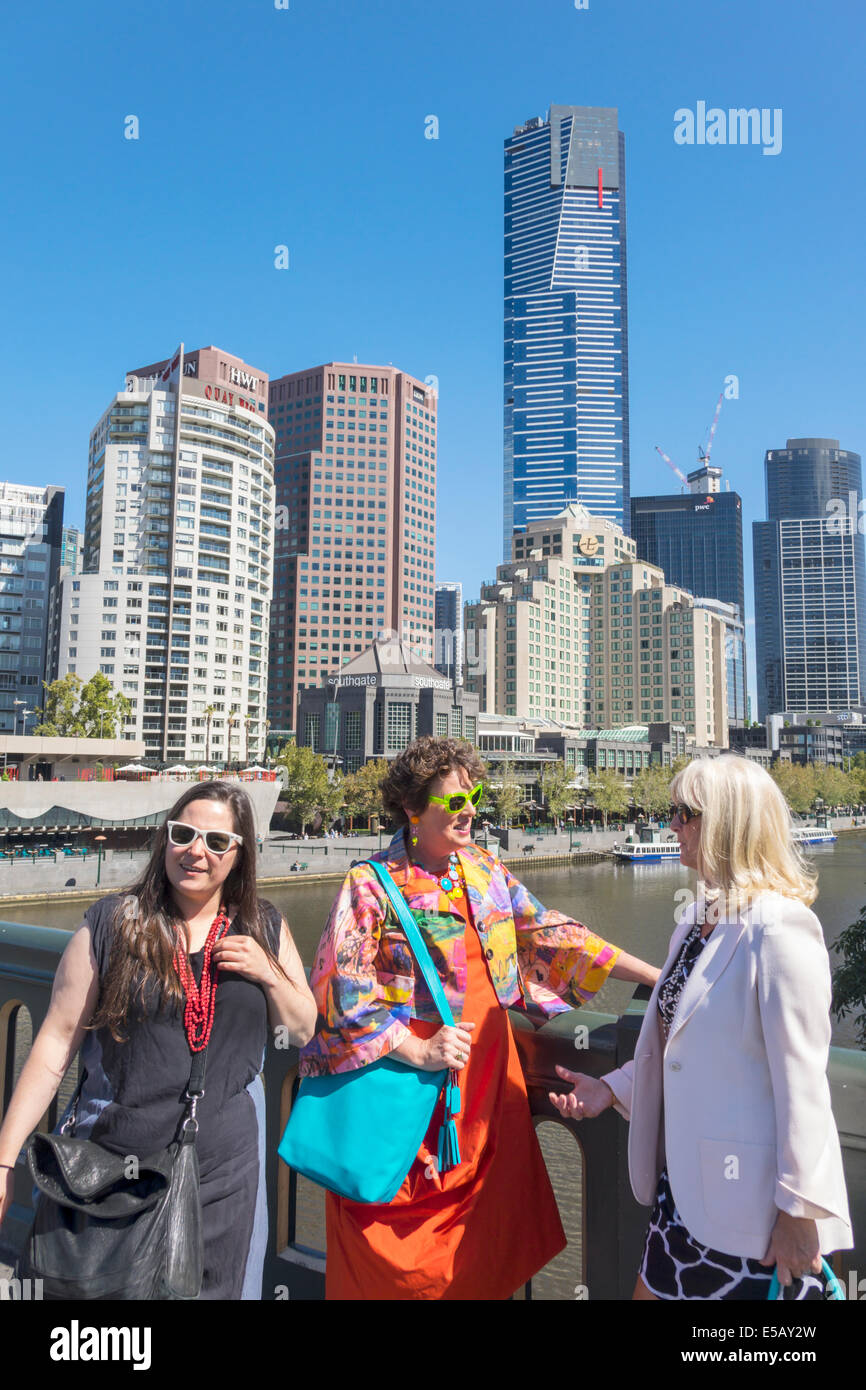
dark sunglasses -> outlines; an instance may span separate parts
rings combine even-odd
[[[203,831],[187,823],[170,820],[167,823],[169,843],[177,847],[189,847],[197,837],[201,837],[207,850],[212,854],[224,855],[235,843],[242,844],[242,837],[233,832],[214,830]]]
[[[670,821],[677,817],[682,825],[688,824],[691,819],[700,817],[702,813],[700,810],[695,810],[683,804],[679,804],[670,806]]]

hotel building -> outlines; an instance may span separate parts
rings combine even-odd
[[[624,140],[614,108],[551,105],[547,119],[531,118],[505,142],[504,424],[504,560],[511,559],[511,537],[539,520],[557,515],[570,500],[586,506],[592,514],[629,527],[629,437],[625,169]]]
[[[396,634],[426,662],[433,661],[437,395],[431,386],[391,366],[331,362],[273,379],[268,392],[269,418],[275,432],[277,525],[273,615],[269,661],[269,718],[274,730],[296,731],[300,692],[319,687],[382,634]]]
[[[496,583],[483,586],[479,603],[466,607],[466,686],[479,695],[481,712],[549,719],[579,727],[613,727],[674,722],[682,725],[697,746],[727,747],[727,690],[724,622],[710,610],[699,608],[687,592],[667,583],[660,569],[635,558],[635,543],[615,524],[573,504],[556,517],[538,524],[513,540],[513,562],[498,567]]]
[[[266,662],[273,567],[273,432],[266,418],[267,375],[214,346],[187,353],[182,345],[172,358],[132,371],[94,429],[90,439],[83,572],[59,580],[52,612],[52,678],[74,671],[85,680],[101,670],[133,705],[124,735],[144,740],[148,759],[219,764],[256,758],[264,752],[267,690]]]

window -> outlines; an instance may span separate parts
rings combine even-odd
[[[399,751],[407,747],[411,739],[412,717],[412,705],[408,702],[392,702],[388,704],[387,725],[387,751]]]

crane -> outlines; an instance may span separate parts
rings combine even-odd
[[[688,486],[688,481],[686,477],[678,467],[673,462],[669,456],[656,444],[655,448],[662,458],[681,480],[684,485]]]
[[[699,446],[698,453],[698,462],[702,465],[709,465],[710,461],[710,456],[724,396],[724,390],[719,396],[714,415],[711,427],[710,427],[706,449]]]

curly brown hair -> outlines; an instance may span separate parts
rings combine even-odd
[[[475,783],[485,777],[485,766],[472,744],[461,740],[424,735],[415,740],[392,762],[381,789],[385,812],[397,827],[408,824],[408,816],[403,806],[408,806],[411,812],[419,814],[426,809],[431,786],[434,780],[459,768],[463,769]]]

